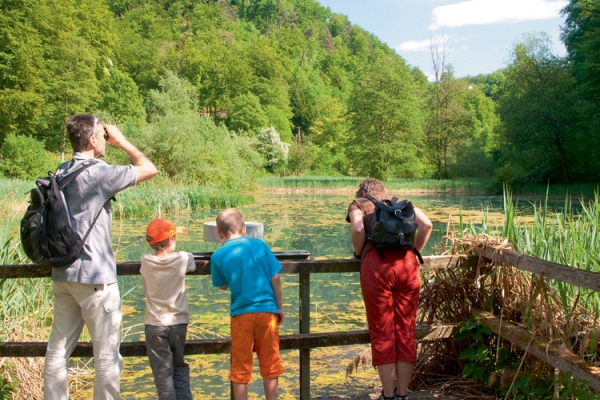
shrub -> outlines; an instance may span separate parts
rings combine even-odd
[[[2,160],[0,163],[0,169],[4,175],[10,178],[29,179],[34,179],[38,177],[47,175],[49,171],[54,170],[58,164],[49,154],[44,148],[44,144],[29,136],[16,135],[11,132],[5,139],[1,151]]]

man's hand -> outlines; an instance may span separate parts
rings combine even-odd
[[[122,150],[126,152],[131,159],[132,163],[137,170],[137,176],[136,183],[143,182],[153,178],[158,172],[158,171],[152,162],[140,151],[132,144],[128,141],[117,127],[113,125],[106,125],[102,125],[108,135],[107,141],[111,144],[122,149]]]
[[[277,320],[278,325],[281,325],[283,323],[284,319],[284,313],[283,309],[280,308]]]
[[[108,136],[107,142],[116,147],[122,148],[124,142],[128,142],[127,141],[121,131],[114,125],[103,124],[104,129]]]

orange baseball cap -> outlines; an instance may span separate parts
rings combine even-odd
[[[163,218],[152,220],[149,224],[146,231],[146,239],[149,245],[155,244],[167,239],[174,235],[179,234],[187,233],[189,229],[182,227],[176,227],[169,219]]]

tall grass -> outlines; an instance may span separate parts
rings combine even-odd
[[[574,200],[570,197],[566,197],[562,209],[552,212],[548,206],[549,189],[547,189],[545,200],[534,204],[533,219],[523,219],[518,215],[510,190],[505,189],[504,200],[504,219],[501,226],[487,224],[484,216],[484,224],[478,226],[471,222],[461,227],[462,234],[477,234],[482,233],[494,236],[500,235],[508,240],[516,251],[550,261],[593,272],[600,272],[600,196],[598,192],[590,199],[583,198],[576,200],[577,207],[573,206]],[[566,315],[570,316],[578,306],[583,306],[596,322],[600,319],[600,301],[596,291],[585,289],[558,281],[549,280]]]
[[[551,210],[548,205],[549,189],[546,194],[545,200],[541,202],[533,202],[533,218],[523,219],[518,215],[516,205],[513,201],[511,191],[506,188],[504,196],[504,217],[501,226],[488,224],[485,209],[482,226],[476,225],[472,222],[462,225],[461,229],[464,233],[473,234],[483,233],[493,235],[500,235],[508,240],[512,244],[516,251],[550,261],[594,272],[600,272],[600,194],[596,193],[593,198],[576,200],[577,206],[573,206],[574,200],[570,197],[566,197],[562,208],[558,210]]]
[[[253,196],[246,194],[242,194],[236,191],[210,188],[180,184],[160,184],[135,186],[119,193],[113,206],[114,212],[122,218],[153,215],[181,211],[190,211],[202,208],[223,208],[234,207],[254,202]]]
[[[270,176],[258,178],[257,183],[261,188],[291,188],[296,189],[305,188],[314,189],[337,188],[356,188],[365,177],[336,177],[314,176],[290,177],[277,177]],[[459,191],[484,192],[489,181],[482,179],[461,179],[449,180],[423,179],[410,178],[412,179],[391,179],[383,182],[387,189],[398,190],[451,191]]]
[[[248,194],[243,194],[234,190],[205,187],[173,182],[166,179],[156,179],[132,187],[119,193],[113,206],[114,213],[122,218],[158,215],[175,211],[190,211],[202,208],[222,208],[235,207],[253,202],[254,198]],[[0,214],[10,216],[16,213],[23,213],[27,204],[29,191],[35,187],[35,182],[23,180],[0,178]]]

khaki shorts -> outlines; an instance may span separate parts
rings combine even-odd
[[[266,379],[276,378],[284,372],[279,353],[279,344],[278,315],[271,313],[250,313],[235,316],[231,318],[231,365],[230,380],[236,383],[249,383],[252,377],[253,359],[253,351],[256,351],[259,362],[261,378]]]

